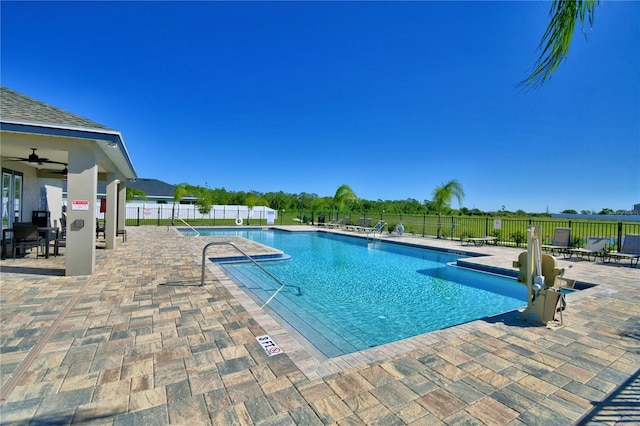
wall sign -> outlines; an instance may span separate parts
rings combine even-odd
[[[88,211],[89,209],[89,201],[87,200],[72,200],[72,210],[79,211]]]

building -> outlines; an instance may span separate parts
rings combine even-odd
[[[117,231],[124,229],[124,218],[127,179],[136,179],[137,175],[120,132],[85,118],[39,101],[5,87],[0,87],[0,135],[2,142],[0,161],[2,169],[2,203],[0,207],[3,229],[10,229],[14,222],[30,222],[33,211],[46,210],[50,212],[50,222],[57,222],[62,215],[63,197],[63,181],[67,183],[66,237],[65,275],[92,275],[95,265],[95,243],[97,188],[99,182],[104,182],[106,189],[105,243],[107,248],[115,247]]]

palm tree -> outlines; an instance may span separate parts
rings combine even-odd
[[[260,205],[268,206],[268,201],[267,201],[257,193],[249,193],[245,199],[245,203],[248,207],[247,218],[247,225],[249,225],[252,214],[253,207]]]
[[[460,207],[465,195],[462,185],[458,181],[454,179],[435,188],[433,192],[433,199],[431,204],[438,213],[438,221],[437,238],[441,238],[441,214],[444,209],[449,207],[454,196],[457,200]]]
[[[523,87],[535,87],[541,85],[552,76],[562,61],[568,57],[568,53],[576,23],[579,20],[586,38],[586,32],[584,31],[585,17],[587,17],[591,29],[593,22],[595,9],[600,0],[553,0],[550,11],[551,20],[538,47],[542,52],[536,63],[530,76],[519,84]]]
[[[354,202],[358,200],[358,198],[354,191],[348,185],[344,184],[337,188],[337,189],[333,199],[333,204],[335,208],[339,211],[344,208],[347,203]]]
[[[130,187],[126,187],[126,201],[130,201],[135,199],[139,199],[146,200],[147,198],[145,192],[139,189],[135,189]]]
[[[172,226],[176,225],[175,224],[175,208],[176,202],[179,202],[182,198],[188,194],[188,192],[187,188],[188,184],[184,183],[175,186],[172,210]]]

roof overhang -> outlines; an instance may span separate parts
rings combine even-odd
[[[75,138],[95,141],[105,155],[115,166],[126,179],[136,179],[137,175],[129,154],[121,134],[118,131],[103,129],[66,126],[61,126],[53,124],[47,124],[1,119],[0,126],[0,131],[56,137]]]

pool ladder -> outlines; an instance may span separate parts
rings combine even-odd
[[[218,245],[227,245],[231,246],[275,281],[281,286],[276,291],[260,308],[263,308],[272,301],[274,297],[285,287],[294,287],[297,291],[297,295],[302,295],[299,286],[292,285],[288,285],[284,283],[261,265],[258,262],[232,242],[226,241],[217,241],[208,243],[203,249],[202,258],[201,285],[204,285],[205,276],[206,254],[207,249],[211,246]]]

